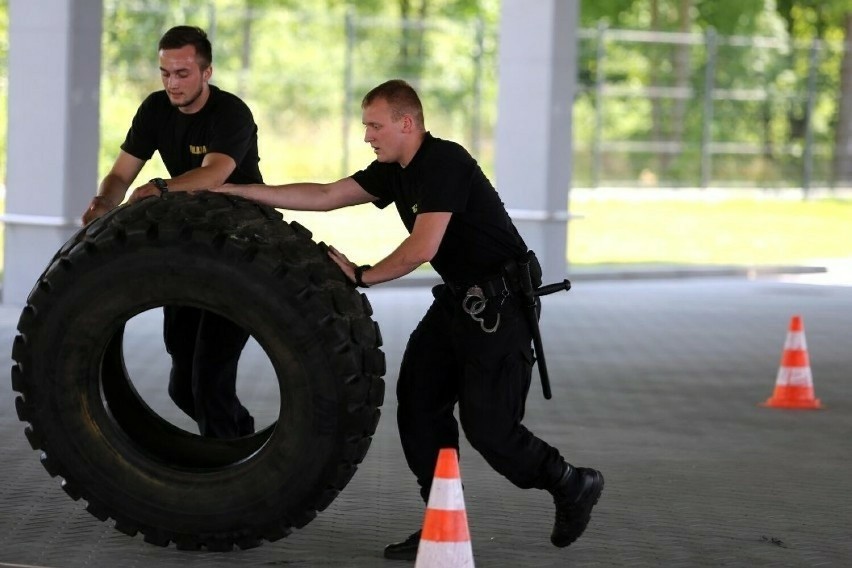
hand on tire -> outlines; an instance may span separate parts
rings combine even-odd
[[[150,182],[135,188],[128,201],[132,203],[136,202],[146,197],[153,196],[162,196],[162,191]]]
[[[88,207],[81,217],[82,223],[84,226],[105,214],[117,206],[114,204],[105,196],[98,195],[93,198]]]
[[[328,255],[340,268],[348,279],[353,283],[355,283],[355,269],[357,265],[349,260],[345,255],[332,246],[329,246]]]

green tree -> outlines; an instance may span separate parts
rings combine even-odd
[[[852,0],[835,0],[828,2],[817,0],[777,0],[777,10],[783,18],[791,35],[796,38],[827,40],[838,39],[843,41],[844,48],[840,67],[839,92],[836,115],[834,122],[834,154],[832,166],[832,176],[835,184],[846,186],[852,185]],[[799,113],[803,121],[812,118]]]
[[[364,2],[348,0],[347,5],[358,14],[391,16],[399,19],[399,38],[396,44],[398,48],[395,58],[395,75],[408,78],[416,83],[423,75],[424,67],[430,58],[429,25],[430,18],[444,18],[463,21],[478,18],[494,23],[499,14],[499,0],[399,0],[394,4],[371,1]]]
[[[840,89],[838,115],[836,124],[835,151],[833,165],[833,174],[835,182],[845,186],[852,185],[852,7],[847,0],[844,12],[841,16],[844,41],[845,48],[841,68]]]

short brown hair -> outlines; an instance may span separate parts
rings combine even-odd
[[[414,88],[404,80],[394,79],[385,82],[375,87],[364,96],[361,105],[364,109],[378,99],[384,99],[390,107],[392,120],[396,122],[405,114],[411,115],[414,119],[416,125],[421,129],[425,128],[422,104]]]
[[[173,27],[166,32],[161,38],[158,45],[158,50],[169,49],[178,49],[188,45],[195,46],[197,62],[200,68],[205,69],[212,63],[212,47],[205,31],[198,27],[181,25]]]

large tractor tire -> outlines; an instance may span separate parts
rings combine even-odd
[[[378,422],[384,391],[385,364],[380,333],[367,298],[354,289],[305,227],[284,221],[276,210],[238,198],[202,192],[169,194],[120,207],[79,231],[61,248],[37,282],[20,317],[13,349],[12,381],[19,420],[29,423],[24,434],[51,476],[61,476],[63,489],[74,499],[85,499],[88,511],[103,522],[112,517],[118,530],[162,547],[172,542],[180,549],[226,550],[256,546],[264,540],[274,541],[307,524],[336,498],[365,456]],[[163,305],[186,305],[213,311],[243,326],[267,353],[279,384],[280,410],[277,422],[252,435],[230,440],[206,438],[178,428],[155,413],[138,394],[123,362],[122,339],[125,323],[137,314]]]

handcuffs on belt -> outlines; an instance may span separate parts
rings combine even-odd
[[[489,299],[485,297],[483,290],[477,284],[468,289],[462,303],[462,308],[464,312],[471,316],[474,321],[479,323],[483,331],[487,333],[492,333],[496,331],[500,324],[500,315],[498,306],[497,317],[494,326],[490,328],[486,326],[484,319],[478,316],[486,309]],[[501,300],[500,305],[501,307],[509,293],[505,287],[500,296]]]

